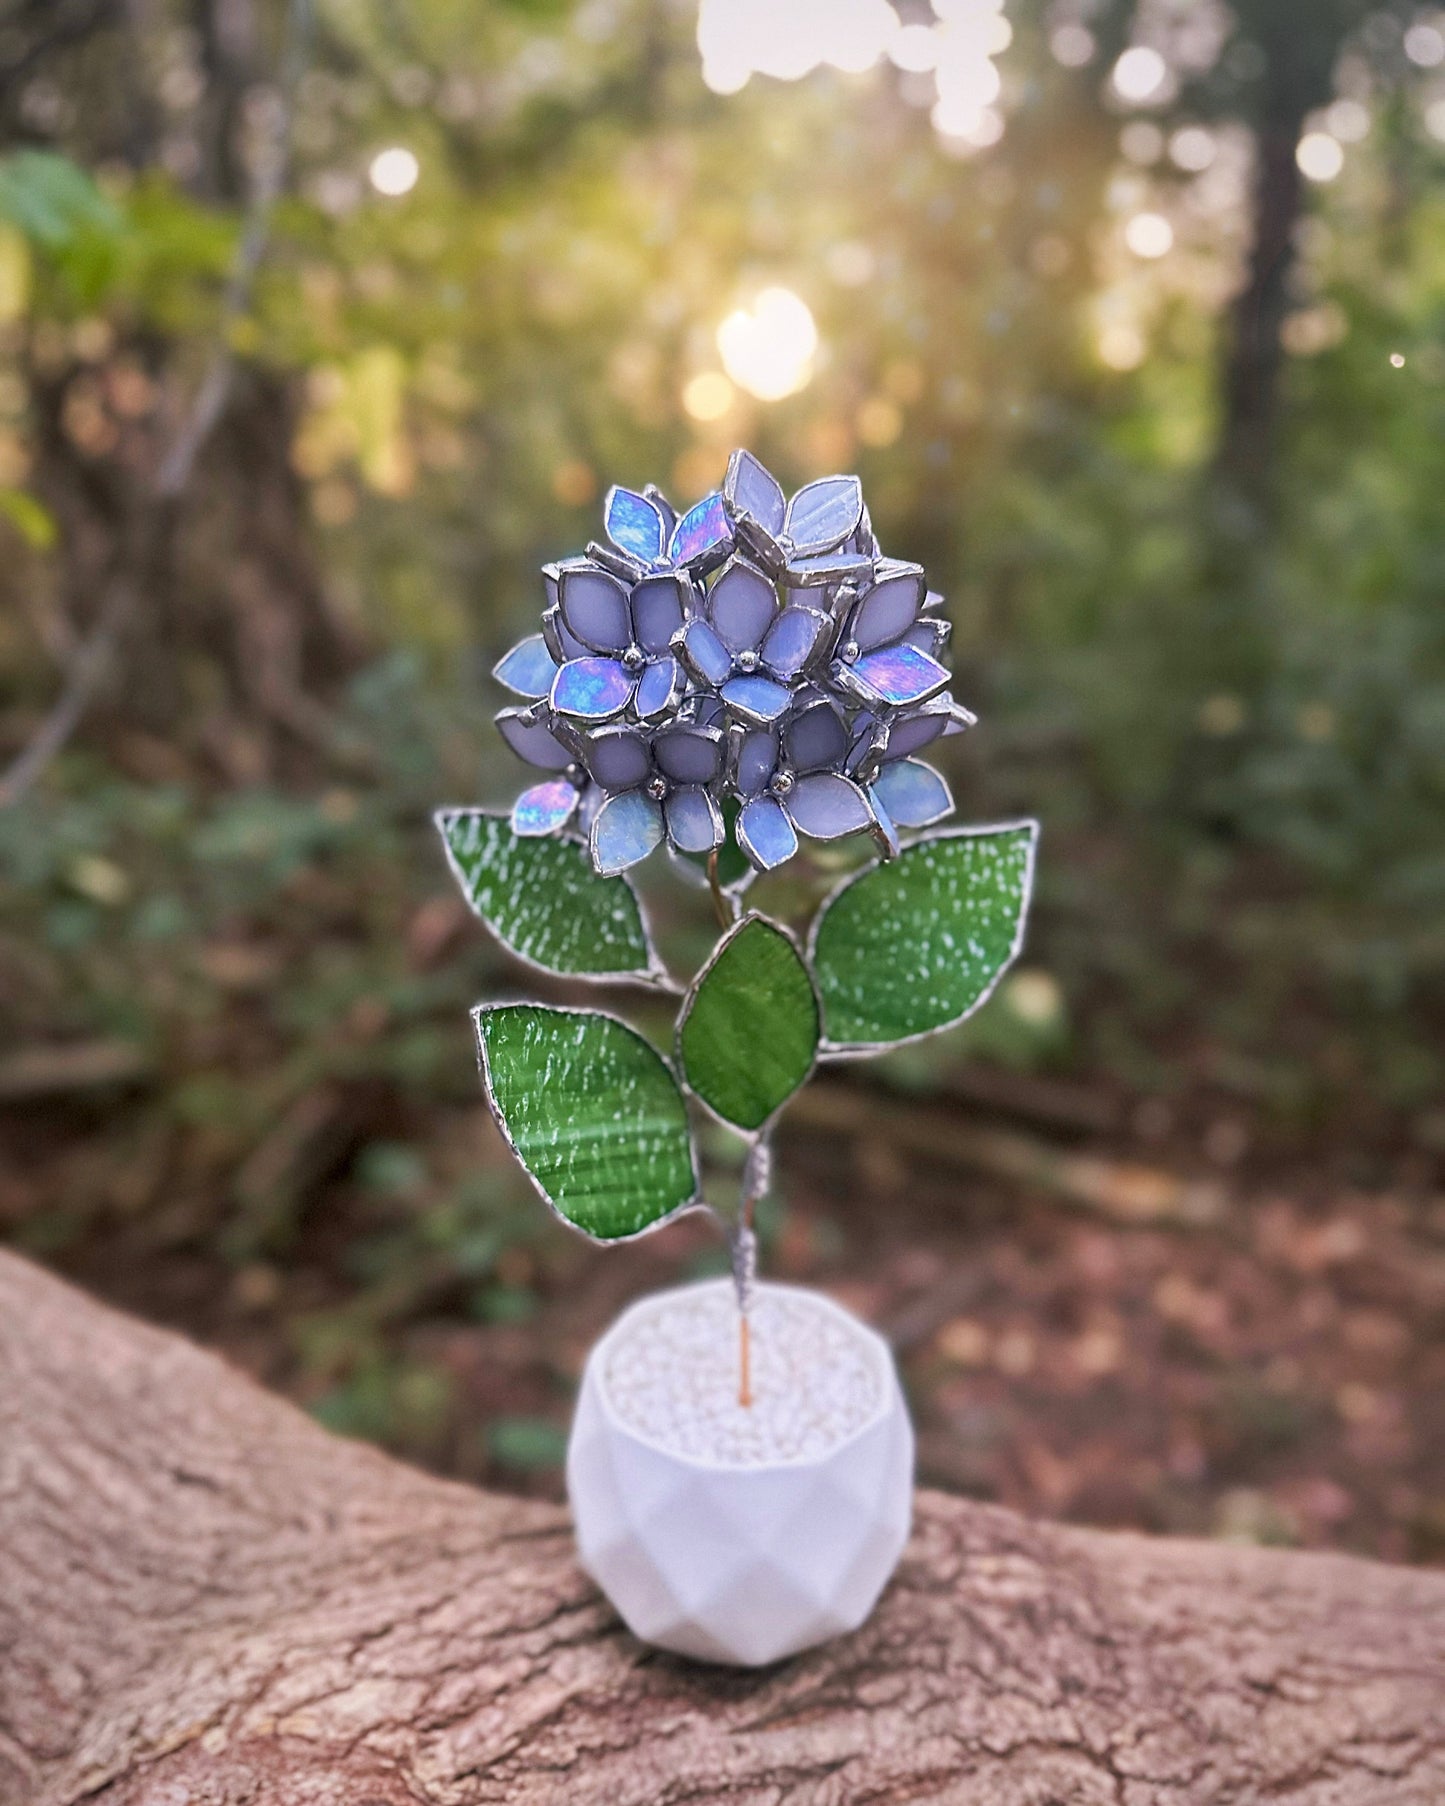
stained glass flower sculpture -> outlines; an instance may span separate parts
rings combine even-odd
[[[589,544],[585,555],[544,569],[548,597],[540,632],[525,639],[496,666],[496,677],[525,701],[498,714],[498,730],[517,756],[548,774],[518,797],[510,822],[517,836],[584,836],[596,872],[610,876],[636,864],[665,842],[679,855],[711,855],[724,843],[728,804],[736,805],[736,844],[755,870],[768,871],[794,856],[802,836],[826,841],[867,831],[887,858],[900,851],[899,830],[929,826],[953,807],[945,780],[915,755],[934,739],[964,730],[974,719],[948,695],[950,672],[941,660],[950,628],[919,567],[880,554],[856,476],[829,477],[808,484],[790,498],[752,454],[739,450],[730,460],[724,485],[678,518],[657,489],[610,491],[604,509],[607,543]]]
[[[1032,880],[1036,824],[938,829],[953,803],[945,778],[922,756],[973,720],[949,695],[948,626],[919,566],[881,554],[855,477],[825,477],[789,497],[754,457],[737,451],[721,488],[678,518],[656,490],[611,490],[605,506],[606,541],[544,572],[548,596],[540,630],[506,655],[495,674],[519,699],[496,717],[504,741],[538,775],[507,814],[462,807],[437,816],[452,868],[474,910],[515,955],[556,975],[646,985],[679,998],[673,1060],[613,1015],[533,1004],[485,1003],[473,1011],[485,1089],[501,1130],[542,1196],[562,1218],[598,1241],[626,1239],[704,1203],[693,1123],[697,1105],[747,1142],[742,1200],[727,1222],[745,1342],[756,1201],[768,1185],[770,1134],[779,1112],[820,1061],[879,1051],[951,1027],[981,1006],[1019,951]],[[707,862],[724,931],[701,973],[684,989],[660,960],[628,871],[664,842],[682,862]],[[726,850],[764,874],[789,860],[803,843],[857,835],[870,835],[875,855],[825,896],[804,938],[742,905],[716,872]]]

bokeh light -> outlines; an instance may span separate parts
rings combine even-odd
[[[701,0],[696,34],[706,85],[717,93],[737,93],[755,73],[789,81],[799,79],[825,63],[846,73],[861,73],[874,65],[900,35],[899,19],[886,0]]]
[[[1211,166],[1218,153],[1218,145],[1213,133],[1203,126],[1184,126],[1175,131],[1169,139],[1168,147],[1170,159],[1180,169],[1190,173],[1199,173]]]
[[[369,166],[368,175],[373,188],[380,194],[390,197],[398,197],[412,191],[419,177],[419,160],[409,148],[394,146],[382,150],[374,156]]]
[[[771,286],[760,291],[751,309],[741,308],[724,318],[717,331],[717,345],[725,370],[733,382],[760,400],[778,400],[804,387],[811,377],[814,354],[818,346],[818,331],[811,311],[800,297],[785,287]]]
[[[1423,21],[1418,21],[1410,26],[1404,34],[1403,48],[1410,61],[1421,67],[1432,68],[1445,63],[1445,35],[1436,25]]]
[[[1309,180],[1320,183],[1330,182],[1340,174],[1344,163],[1343,147],[1332,134],[1321,131],[1313,131],[1305,133],[1297,145],[1296,158],[1299,169]]]
[[[697,374],[686,383],[682,392],[683,408],[693,418],[703,423],[721,419],[729,413],[736,399],[736,391],[732,382],[720,372],[710,371]]]
[[[1093,33],[1086,27],[1077,23],[1060,24],[1049,36],[1049,51],[1060,65],[1071,68],[1083,67],[1093,59],[1097,46]]]
[[[1152,210],[1134,214],[1126,224],[1124,232],[1125,243],[1136,256],[1147,259],[1156,259],[1165,256],[1174,245],[1173,227],[1165,216]]]
[[[1123,52],[1115,63],[1111,78],[1112,84],[1119,97],[1129,103],[1142,104],[1157,96],[1165,84],[1169,71],[1162,55],[1151,46],[1132,46]]]

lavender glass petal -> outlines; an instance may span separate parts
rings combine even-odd
[[[582,720],[603,721],[613,718],[625,709],[633,694],[634,680],[627,668],[616,660],[603,658],[586,658],[568,662],[559,670],[551,691],[551,705],[558,713]]]
[[[596,568],[574,568],[563,571],[559,584],[560,606],[563,621],[572,634],[587,647],[596,652],[621,652],[631,643],[632,633],[626,591],[618,579]]]
[[[683,625],[685,614],[684,599],[690,587],[674,573],[642,579],[632,591],[631,604],[633,628],[637,644],[646,652],[656,655],[667,651],[672,635]]]
[[[683,725],[659,731],[653,743],[653,754],[660,771],[676,782],[686,784],[704,784],[712,782],[721,768],[724,743],[718,730]]]
[[[797,556],[806,557],[827,552],[839,547],[859,526],[863,511],[861,486],[856,476],[835,476],[814,481],[798,491],[787,505],[785,525]]]
[[[738,752],[734,782],[735,791],[740,798],[749,798],[760,794],[770,782],[777,763],[778,749],[777,734],[767,729],[752,729],[743,734]]]
[[[511,815],[511,828],[518,837],[538,837],[554,834],[563,828],[576,810],[579,801],[577,787],[567,779],[553,779],[531,787],[516,798]]]
[[[651,773],[652,763],[646,740],[638,730],[628,727],[614,727],[601,730],[589,738],[584,760],[593,778],[605,791],[616,792],[633,788],[643,783]]]
[[[638,683],[634,701],[634,711],[643,721],[652,721],[672,712],[681,696],[685,680],[679,663],[668,654],[647,665]]]
[[[500,712],[495,719],[498,731],[514,753],[528,764],[547,770],[564,770],[574,762],[572,753],[558,741],[550,728],[543,724],[527,722],[521,710]]]
[[[639,789],[606,798],[593,820],[590,835],[590,847],[594,868],[603,875],[612,875],[640,862],[660,844],[663,837],[663,821],[660,806]]]
[[[770,870],[792,857],[798,850],[797,836],[779,804],[771,797],[760,797],[745,803],[739,815],[736,827],[738,844],[752,863],[761,870]]]
[[[735,517],[754,523],[775,539],[782,529],[786,511],[785,497],[781,487],[758,459],[744,449],[732,453],[724,486],[724,496]]]
[[[789,706],[790,694],[787,688],[764,676],[750,675],[733,678],[723,685],[720,695],[728,708],[752,725],[768,725],[783,715]]]
[[[864,794],[852,781],[836,773],[820,772],[800,778],[786,797],[785,807],[794,827],[814,838],[830,840],[870,827],[874,819]]]
[[[709,619],[720,640],[734,654],[759,648],[779,609],[773,585],[759,569],[739,558],[734,558],[719,575],[709,593],[707,603]]]
[[[811,660],[832,623],[827,615],[811,608],[791,606],[781,613],[766,634],[761,647],[761,660],[775,676],[785,681],[797,675]]]
[[[728,650],[707,622],[695,619],[688,622],[684,631],[682,646],[684,657],[698,680],[718,686],[725,681],[732,669],[732,659]]]
[[[808,772],[836,765],[848,748],[848,731],[835,709],[825,701],[803,710],[787,724],[784,737],[789,762],[796,773]]]
[[[924,588],[921,577],[900,576],[886,579],[867,592],[857,606],[846,630],[847,637],[865,653],[901,638],[917,619],[923,598]]]

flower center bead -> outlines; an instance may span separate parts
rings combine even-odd
[[[666,796],[668,787],[665,779],[660,776],[655,776],[649,780],[646,787],[647,793],[653,800],[662,801]]]
[[[634,644],[627,647],[622,656],[622,662],[629,671],[638,671],[646,662],[641,648]]]
[[[844,662],[851,664],[855,663],[860,655],[861,649],[858,643],[850,640],[842,647],[841,656]]]
[[[751,649],[745,649],[738,653],[736,661],[738,669],[745,673],[751,673],[756,670],[758,663],[758,653]]]
[[[782,797],[790,793],[794,784],[793,774],[785,770],[780,770],[774,777],[771,788],[775,796]]]

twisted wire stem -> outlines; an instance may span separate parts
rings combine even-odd
[[[752,1405],[750,1313],[757,1272],[757,1239],[753,1224],[756,1203],[767,1194],[772,1179],[772,1157],[770,1145],[764,1136],[752,1145],[744,1165],[738,1218],[730,1238],[732,1266],[739,1313],[739,1404],[745,1408]]]

